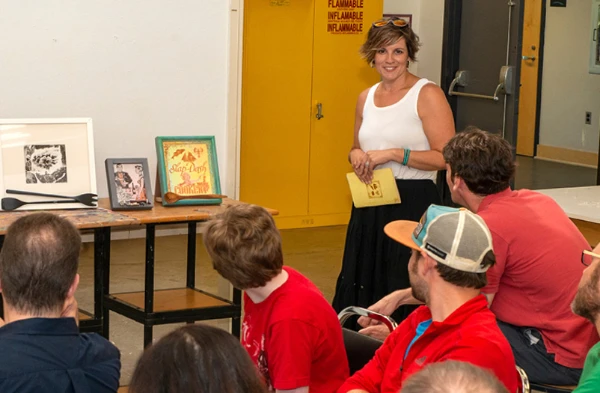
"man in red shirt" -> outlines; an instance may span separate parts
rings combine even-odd
[[[391,333],[369,363],[345,382],[337,392],[398,393],[405,379],[429,364],[449,360],[465,361],[489,370],[512,392],[517,391],[518,379],[514,359],[510,346],[497,325],[493,313],[488,309],[486,298],[480,294],[480,288],[486,285],[486,272],[494,263],[491,235],[482,219],[467,210],[431,205],[419,223],[408,221],[394,221],[385,227],[385,233],[393,239],[413,249],[409,265],[409,275],[413,297],[427,304],[416,310]]]
[[[341,328],[335,312],[314,284],[294,269],[284,267],[280,235],[270,214],[263,208],[253,205],[235,205],[207,223],[204,233],[204,243],[218,273],[238,288],[244,290],[244,319],[242,327],[242,343],[258,368],[270,390],[274,392],[315,393],[334,393],[350,374],[344,346]]]
[[[518,365],[523,368],[533,382],[563,385],[574,385],[578,382],[587,352],[599,339],[593,324],[571,312],[570,301],[574,298],[584,267],[580,262],[582,250],[590,250],[590,246],[581,233],[556,202],[548,196],[529,190],[512,191],[509,185],[516,169],[510,144],[499,136],[471,128],[455,135],[442,151],[447,165],[447,180],[453,201],[482,217],[492,233],[496,265],[487,271],[488,285],[481,290],[486,295],[500,327],[510,343]],[[414,302],[408,291],[397,291],[371,307],[388,314],[399,305]]]

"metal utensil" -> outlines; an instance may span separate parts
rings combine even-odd
[[[96,206],[97,198],[97,194],[90,193],[86,193],[75,196],[67,196],[55,194],[50,194],[28,191],[17,190],[7,189],[6,192],[8,194],[27,195],[32,196],[36,196],[51,197],[69,199],[74,200],[88,206]],[[42,203],[54,203],[52,202],[39,202]]]
[[[55,204],[72,203],[76,203],[80,201],[73,199],[50,200],[48,201],[35,201],[29,202],[20,200],[16,198],[9,197],[1,198],[1,206],[3,210],[7,211],[14,210],[22,206],[29,204]],[[97,206],[91,203],[86,206]]]

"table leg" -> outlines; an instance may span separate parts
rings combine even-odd
[[[146,253],[145,276],[145,314],[153,313],[154,278],[155,236],[155,231],[156,227],[155,224],[146,224]],[[153,327],[151,326],[144,326],[144,345],[145,347],[152,343]]]
[[[186,286],[189,288],[195,288],[195,277],[196,255],[196,234],[197,222],[189,222],[188,225],[187,253],[187,273]]]
[[[104,308],[104,296],[109,294],[110,270],[110,245],[111,227],[105,227],[94,229],[94,319],[101,319],[101,333],[105,338],[109,339],[109,311]]]
[[[153,338],[153,326],[144,326],[144,348],[145,348],[152,344]]]

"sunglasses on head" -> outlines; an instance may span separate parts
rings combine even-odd
[[[377,21],[372,24],[376,28],[385,26],[389,24],[391,24],[394,26],[402,28],[408,26],[408,22],[406,20],[399,18],[389,19],[391,18],[384,18],[382,19]]]

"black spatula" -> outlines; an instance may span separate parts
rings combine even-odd
[[[28,202],[24,201],[14,198],[6,197],[1,199],[1,206],[3,210],[7,211],[14,210],[22,206],[29,204],[52,204],[73,203],[77,203],[78,201],[71,199],[58,200],[40,201]]]

